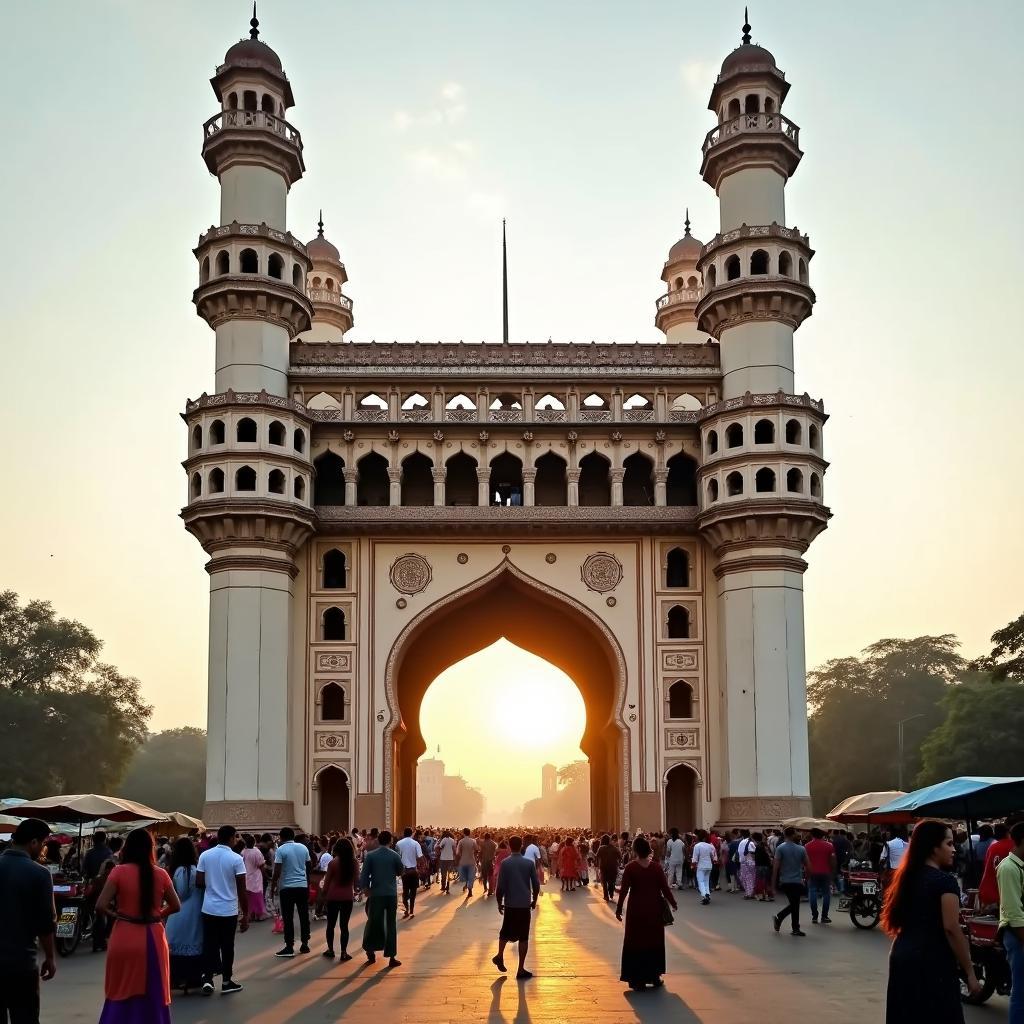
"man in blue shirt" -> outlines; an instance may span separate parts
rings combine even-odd
[[[280,830],[280,843],[276,852],[271,888],[271,895],[278,893],[284,928],[284,946],[275,956],[285,958],[294,957],[294,910],[298,910],[301,942],[299,953],[309,954],[310,923],[309,918],[309,883],[310,855],[306,846],[295,841],[295,831],[288,826]]]
[[[398,901],[397,880],[403,870],[402,857],[391,848],[392,834],[385,830],[378,836],[379,846],[365,854],[359,881],[359,888],[369,893],[368,899],[367,920],[364,931],[363,947],[369,964],[375,963],[377,950],[382,950],[384,955],[389,958],[389,967],[397,967],[402,964],[397,959],[397,905]]]

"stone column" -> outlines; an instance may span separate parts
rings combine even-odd
[[[489,467],[477,467],[478,489],[478,505],[483,507],[491,505],[491,496],[489,492],[490,475],[490,471]]]
[[[621,422],[623,418],[623,393],[621,387],[616,386],[612,391],[611,400],[612,420],[615,422]]]
[[[613,468],[610,470],[611,484],[611,503],[612,507],[622,507],[624,501],[623,490],[624,468]]]
[[[435,465],[432,470],[434,489],[434,506],[443,506],[445,503],[445,490],[446,468],[443,464],[439,466]]]
[[[389,502],[390,506],[400,506],[402,502],[401,488],[402,472],[402,468],[393,466],[388,468],[388,475],[390,487],[389,492]]]
[[[535,503],[535,483],[537,472],[536,468],[524,468],[522,472],[524,486],[523,501],[525,507],[532,507]]]
[[[655,505],[661,507],[667,506],[667,480],[668,470],[664,468],[656,468],[654,472],[655,492]]]
[[[567,471],[567,495],[569,507],[578,507],[579,503],[579,490],[580,468],[569,468]]]

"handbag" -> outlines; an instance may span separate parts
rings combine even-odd
[[[666,926],[674,924],[674,918],[671,906],[663,894],[661,894],[662,923]]]

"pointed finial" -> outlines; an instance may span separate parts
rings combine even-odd
[[[322,215],[322,208],[319,212],[318,231],[318,237],[324,237],[324,225]]]
[[[751,26],[749,22],[748,8],[745,6],[744,16],[745,20],[743,27],[742,43],[745,45],[750,44],[751,40],[751,34],[750,36]]]
[[[685,230],[684,237],[690,237],[691,234],[690,229],[690,221],[688,213],[688,208],[686,208],[685,221],[684,220]]]
[[[256,0],[254,0],[253,7],[253,16],[250,22],[251,27],[250,32],[250,38],[254,40],[258,39],[259,33],[259,23],[256,11]]]

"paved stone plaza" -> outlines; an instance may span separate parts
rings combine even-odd
[[[246,991],[231,997],[176,997],[172,1010],[175,1024],[317,1024],[346,1020],[449,1024],[482,1021],[520,1024],[634,1022],[703,1022],[778,1021],[787,1016],[829,1024],[883,1020],[888,939],[878,931],[856,932],[848,918],[836,915],[830,928],[806,926],[806,940],[771,932],[768,906],[720,894],[710,908],[701,908],[690,892],[682,893],[682,908],[668,938],[668,973],[664,990],[633,994],[617,979],[622,928],[594,890],[563,896],[548,884],[541,898],[528,966],[537,973],[531,982],[498,976],[491,962],[499,920],[493,901],[440,896],[436,888],[421,896],[414,921],[400,922],[399,955],[403,965],[393,971],[366,966],[358,949],[365,915],[357,905],[350,951],[358,957],[347,965],[323,960],[323,924],[315,923],[311,955],[288,961],[273,958],[281,939],[271,934],[269,922],[255,925],[239,940],[236,976]],[[101,957],[81,950],[72,959],[59,961],[57,978],[45,986],[43,1021],[96,1023],[103,998]],[[987,1008],[966,1010],[968,1023],[1005,1019],[1006,1000],[994,996]]]

